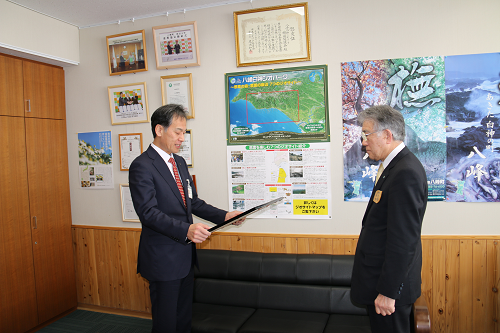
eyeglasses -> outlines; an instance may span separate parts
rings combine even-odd
[[[369,133],[361,132],[361,140],[362,142],[366,140],[368,140],[368,138],[367,138],[369,135],[383,131],[384,130],[378,130],[380,131],[376,131]]]

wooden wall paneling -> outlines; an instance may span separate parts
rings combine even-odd
[[[310,239],[306,238],[298,238],[296,239],[297,247],[297,253],[300,254],[309,254],[309,243]]]
[[[2,95],[0,99],[0,115],[16,116],[23,117],[24,115],[24,104],[23,81],[23,65],[21,59],[0,55],[0,91]],[[2,97],[4,96],[9,96],[6,98]]]
[[[345,239],[344,242],[344,254],[350,255],[354,255],[357,245],[358,238],[355,239]]]
[[[500,313],[499,303],[500,299],[498,290],[500,286],[500,248],[498,240],[487,240],[487,271],[488,275],[486,284],[488,296],[486,309],[488,324],[486,328],[490,332],[499,333],[499,325],[498,321],[500,316],[499,311]]]
[[[332,254],[345,254],[345,240],[343,239],[332,239]]]
[[[459,238],[451,236],[435,237],[423,238],[422,293],[429,307],[433,332],[498,332],[498,323],[494,321],[498,316],[498,295],[499,275],[500,257],[498,239],[493,237],[487,240],[470,237]],[[101,306],[144,312],[150,312],[148,281],[135,274],[137,253],[140,231],[123,231],[94,229],[94,244],[97,266],[97,281],[101,299]],[[275,235],[222,233],[213,235],[205,244],[197,244],[198,248],[284,253],[323,253],[354,254],[358,238],[341,236],[326,237],[294,235]],[[86,267],[80,261],[87,260],[76,252],[77,270]],[[128,298],[111,294],[129,292]],[[76,244],[75,249],[85,248]],[[77,243],[84,240],[81,235]],[[118,278],[117,274],[125,275]],[[80,233],[74,232],[75,237]]]
[[[73,248],[75,253],[76,280],[77,292],[77,302],[85,304],[100,304],[97,278],[99,273],[97,269],[95,253],[96,248],[94,240],[94,229],[72,229],[74,244]]]
[[[446,251],[445,256],[446,260],[445,267],[445,317],[445,325],[446,329],[445,332],[454,333],[459,331],[457,318],[459,313],[458,308],[459,303],[458,301],[459,289],[460,257],[459,259],[460,249],[460,240],[446,240]]]
[[[433,303],[432,297],[433,265],[432,256],[433,250],[433,240],[422,240],[422,284],[421,288],[422,294],[426,301],[431,319],[431,328],[434,333],[433,327],[434,309],[435,307]]]
[[[486,329],[486,323],[489,318],[486,317],[485,308],[487,299],[486,286],[487,277],[486,250],[486,240],[477,239],[473,241],[473,260],[472,264],[473,280],[473,328],[473,332],[488,332]]]
[[[31,235],[31,223],[29,209],[28,188],[24,118],[0,116],[0,218],[0,307],[1,311],[0,322],[0,332],[24,332],[38,324],[34,268]],[[0,81],[4,79],[0,75]]]
[[[435,332],[446,332],[446,305],[445,301],[446,285],[445,287],[446,279],[445,267],[446,263],[446,241],[442,239],[433,239],[432,250],[432,302],[434,306],[433,311],[432,309],[433,315],[432,330]]]
[[[308,245],[310,254],[323,254],[321,245],[322,243],[322,239],[320,238],[311,238],[310,240],[309,238],[309,243]]]
[[[459,309],[458,321],[459,333],[463,333],[472,332],[473,328],[473,274],[472,270],[473,268],[473,240],[469,239],[464,240],[460,240],[460,265],[459,269],[460,278],[459,303],[458,305]]]

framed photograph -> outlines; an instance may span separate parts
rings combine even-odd
[[[112,86],[108,87],[108,92],[111,120],[112,125],[138,123],[149,122],[149,116],[147,100],[146,82],[137,83]]]
[[[197,26],[195,21],[175,24],[152,27],[157,69],[165,69],[200,65],[200,58],[197,33]]]
[[[171,104],[178,104],[183,105],[188,114],[188,119],[194,119],[194,104],[193,91],[192,76],[191,72],[186,74],[182,74],[166,76],[161,76],[162,96],[162,105]]]
[[[128,171],[130,165],[134,159],[140,155],[143,151],[143,144],[142,133],[133,133],[129,134],[119,134],[119,141],[120,163],[120,171]]]
[[[307,61],[311,61],[307,2],[295,4],[276,6],[234,12],[234,22],[236,46],[237,67],[290,62]]]
[[[140,222],[139,218],[134,209],[130,191],[129,186],[129,184],[120,184],[121,205],[122,207],[122,220],[125,222]]]
[[[182,156],[185,160],[188,167],[193,167],[192,143],[192,130],[188,129],[185,134],[184,137],[184,142],[183,142],[179,151],[177,154],[178,155]]]
[[[109,75],[119,75],[144,71],[147,71],[147,61],[145,35],[145,30],[140,30],[131,32],[108,36],[106,38],[107,51],[108,55]]]

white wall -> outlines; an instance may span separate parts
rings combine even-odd
[[[79,31],[78,27],[60,21],[38,13],[4,0],[0,0],[0,52],[52,64],[61,66],[76,65],[79,63]]]
[[[499,52],[500,0],[424,0],[420,1],[384,0],[379,1],[365,0],[340,1],[324,0],[308,0],[312,61],[243,68],[236,68],[233,16],[233,11],[251,9],[251,3],[236,4],[137,21],[80,30],[80,66],[66,68],[66,88],[69,161],[73,225],[140,227],[137,223],[122,223],[119,184],[128,182],[128,172],[119,171],[118,150],[118,134],[143,132],[145,150],[152,140],[150,124],[111,125],[106,86],[146,81],[150,114],[161,105],[160,76],[192,72],[194,85],[195,119],[188,120],[188,128],[193,130],[194,167],[189,171],[197,177],[199,195],[211,204],[228,210],[226,147],[224,74],[230,72],[324,64],[328,64],[330,127],[331,141],[332,199],[331,206],[335,217],[330,220],[251,219],[239,227],[231,227],[225,231],[298,234],[358,234],[366,203],[343,201],[342,121],[341,116],[340,64],[344,61]],[[429,202],[423,228],[423,234],[466,235],[500,234],[500,225],[497,221],[500,205],[493,203],[461,203]],[[113,141],[115,190],[84,190],[79,188],[78,171],[77,132],[111,130]],[[156,70],[151,27],[197,20],[201,60],[201,66],[166,70]],[[112,77],[108,75],[106,47],[106,36],[145,28],[149,71]],[[292,3],[283,0],[254,0],[253,8]]]

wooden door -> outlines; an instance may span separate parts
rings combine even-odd
[[[28,193],[24,121],[24,117],[14,117],[0,116],[0,226],[0,332],[24,332],[38,325],[35,283],[32,248]]]
[[[68,165],[66,127],[64,120],[26,118],[26,141],[29,189],[30,209],[32,220],[36,220],[36,224],[33,228],[32,233],[33,250],[39,319],[40,324],[76,306],[76,286],[72,240]]]
[[[0,115],[20,116],[24,117],[23,94],[23,71],[22,60],[0,54]]]
[[[42,64],[25,60],[23,64],[24,90],[24,98],[27,102],[25,116],[29,117],[59,119],[65,119],[65,91],[64,70],[60,67]]]

